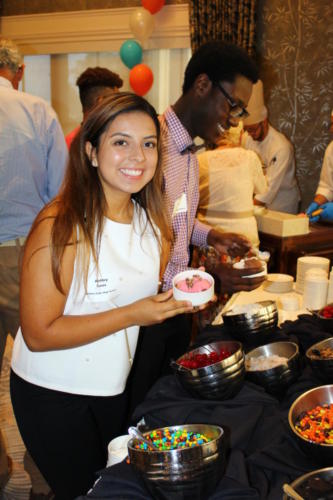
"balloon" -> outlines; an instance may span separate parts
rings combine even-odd
[[[161,10],[165,3],[165,0],[142,0],[142,6],[146,9],[152,14],[154,14]]]
[[[142,58],[142,49],[139,43],[134,40],[126,40],[122,45],[120,49],[120,56],[123,63],[130,69],[141,62]]]
[[[132,88],[135,93],[141,96],[145,95],[150,89],[153,83],[153,74],[151,70],[148,65],[142,64],[138,64],[131,69],[129,75],[129,81]]]
[[[130,28],[133,33],[138,40],[142,42],[146,40],[151,34],[154,28],[154,21],[153,17],[146,9],[142,8],[136,8],[132,13],[129,20]]]

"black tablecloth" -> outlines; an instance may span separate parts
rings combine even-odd
[[[133,416],[133,423],[138,422],[143,416],[149,428],[195,423],[219,424],[225,430],[229,447],[226,470],[214,493],[208,500],[255,499],[280,500],[282,496],[282,484],[293,480],[304,473],[320,468],[324,465],[314,462],[302,452],[289,430],[287,418],[289,407],[298,396],[309,389],[324,384],[312,372],[310,367],[304,364],[302,376],[278,399],[268,394],[260,387],[247,381],[235,397],[225,401],[212,401],[192,398],[183,388],[174,376],[163,377],[153,387],[142,404],[137,407]],[[152,499],[141,480],[135,474],[130,466],[125,461],[100,472],[100,478],[90,493],[80,500],[91,498],[125,500],[134,499]],[[304,315],[294,322],[287,321],[268,338],[263,343],[281,340],[291,340],[298,343],[301,353],[316,342],[332,336],[333,332],[326,331],[316,317]],[[232,338],[232,333],[222,326],[206,328],[197,338],[197,346],[218,340]],[[245,352],[254,346],[244,345]]]

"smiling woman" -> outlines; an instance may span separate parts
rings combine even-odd
[[[153,177],[156,170],[158,157],[156,125],[149,115],[139,111],[121,114],[115,118],[106,131],[101,135],[98,148],[94,148],[90,142],[86,142],[86,152],[91,161],[93,166],[97,168],[97,173],[107,200],[108,209],[106,216],[119,222],[128,223],[132,220],[133,205],[128,203],[128,194],[139,192]]]
[[[127,415],[127,396],[125,387],[136,349],[139,325],[149,325],[192,310],[191,303],[173,300],[172,291],[157,294],[159,278],[165,267],[171,240],[170,231],[161,209],[161,172],[158,159],[159,123],[154,108],[141,97],[128,93],[118,93],[106,97],[88,115],[70,149],[70,157],[62,193],[37,216],[26,244],[21,281],[21,326],[16,337],[13,352],[11,382],[11,394],[14,411],[24,442],[58,499],[69,500],[85,493],[93,484],[95,471],[105,466],[108,443],[123,431],[122,427]]]

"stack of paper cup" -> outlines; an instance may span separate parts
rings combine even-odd
[[[310,269],[316,268],[321,269],[326,272],[326,277],[328,276],[330,261],[329,259],[323,257],[311,256],[304,256],[297,259],[296,287],[295,288],[298,293],[303,293],[305,278],[305,273]]]
[[[318,268],[314,271],[311,269],[305,273],[304,287],[303,292],[303,307],[312,310],[318,310],[325,306],[327,301],[328,281],[326,273],[318,272]]]

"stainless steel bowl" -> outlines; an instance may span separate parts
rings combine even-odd
[[[287,364],[280,365],[270,369],[254,371],[246,370],[246,375],[249,380],[264,387],[267,392],[274,394],[282,392],[300,376],[300,357],[298,345],[292,342],[284,342],[276,342],[259,347],[246,354],[246,360],[252,357],[257,358],[261,356],[267,357],[273,355],[277,355],[288,359]]]
[[[289,411],[288,418],[289,425],[292,432],[297,441],[310,460],[313,459],[317,462],[323,465],[331,465],[333,462],[333,444],[325,444],[317,443],[307,440],[296,431],[295,427],[295,423],[300,414],[315,407],[326,403],[329,404],[333,403],[333,385],[326,385],[317,387],[306,392],[297,398],[291,406]]]
[[[310,347],[306,352],[306,357],[314,372],[323,382],[328,383],[333,383],[333,357],[327,359],[318,357],[315,353],[315,351],[319,351],[322,349],[329,347],[333,349],[333,337],[331,337],[315,344]]]
[[[333,498],[333,467],[329,467],[321,469],[315,470],[301,476],[291,483],[291,485],[295,491],[305,499],[315,499],[317,500],[325,498]],[[283,494],[283,500],[293,500],[289,495]],[[324,494],[329,494],[332,496],[324,496]]]
[[[236,339],[244,342],[255,343],[260,343],[270,334],[274,331],[278,324],[278,309],[276,303],[273,301],[268,300],[256,302],[262,306],[259,311],[255,313],[228,314],[229,310],[222,314],[223,321]]]
[[[174,372],[185,389],[195,397],[214,400],[224,400],[232,397],[240,390],[244,383],[245,374],[244,355],[241,343],[236,341],[221,341],[211,343],[193,350],[183,355],[171,364]],[[206,354],[213,351],[219,352],[223,348],[228,349],[232,354],[226,359],[202,368],[192,369],[185,369],[179,362],[183,359],[199,354]]]
[[[192,424],[169,427],[169,431],[184,430],[203,434],[211,439],[211,441],[194,447],[162,451],[141,450],[134,447],[137,441],[134,437],[128,442],[128,451],[131,465],[142,478],[153,497],[159,499],[176,498],[182,500],[204,500],[213,492],[222,476],[225,462],[224,433],[221,427],[203,424]],[[148,437],[149,432],[143,434]]]

